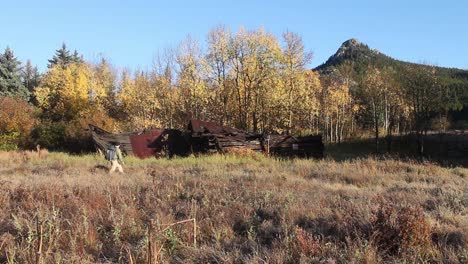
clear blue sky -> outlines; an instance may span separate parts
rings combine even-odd
[[[315,54],[311,66],[316,66],[324,62],[346,39],[355,38],[390,56],[407,61],[418,62],[424,61],[444,66],[468,69],[468,1],[461,0],[429,1],[413,0],[379,1],[302,1],[298,0],[276,1],[224,1],[220,0],[198,1],[116,1],[105,0],[57,1],[41,0],[43,1],[0,0],[0,50],[9,46],[22,61],[29,59],[42,70],[46,69],[47,62],[64,41],[71,49],[76,49],[88,60],[92,61],[102,55],[109,59],[117,68],[128,67],[132,69],[149,67],[157,51],[169,46],[175,46],[189,34],[203,43],[207,32],[213,27],[223,23],[234,32],[242,25],[249,29],[254,29],[262,26],[268,31],[278,36],[286,30],[301,34],[307,48]]]

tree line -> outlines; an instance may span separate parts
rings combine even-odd
[[[176,47],[163,50],[155,57],[151,70],[118,71],[104,57],[97,63],[88,62],[76,51],[72,53],[64,43],[49,61],[48,69],[42,74],[28,61],[24,66],[8,47],[0,57],[0,147],[12,148],[38,144],[54,149],[86,149],[90,147],[86,124],[94,124],[112,132],[138,130],[157,127],[172,128],[184,128],[190,118],[214,121],[220,124],[257,132],[304,134],[322,134],[327,142],[338,142],[364,135],[374,135],[378,147],[381,135],[391,139],[392,134],[412,131],[422,135],[437,123],[446,130],[448,112],[462,107],[464,102],[457,100],[460,90],[458,86],[448,85],[436,74],[437,68],[432,66],[399,68],[392,66],[383,67],[369,63],[362,67],[364,74],[357,74],[354,62],[348,61],[334,68],[333,72],[325,74],[308,69],[313,55],[306,49],[300,35],[292,32],[284,32],[279,38],[261,28],[254,30],[239,29],[236,33],[223,26],[217,26],[209,32],[203,45],[189,36]]]

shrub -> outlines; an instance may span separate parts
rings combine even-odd
[[[0,151],[6,151],[13,150],[17,150],[18,148],[17,142],[20,134],[19,132],[11,132],[13,133],[5,134],[1,134],[0,137]]]
[[[403,206],[399,207],[391,203],[386,202],[381,204],[379,208],[373,217],[372,222],[373,231],[372,236],[372,241],[377,248],[385,253],[392,254],[402,254],[412,252],[416,252],[419,250],[425,250],[430,249],[432,245],[431,238],[431,228],[421,208],[407,207]]]
[[[35,127],[31,134],[33,139],[35,143],[40,145],[49,149],[57,150],[61,150],[65,149],[66,141],[66,127],[64,123],[60,122],[44,122]]]
[[[27,147],[31,141],[29,139],[29,135],[36,123],[35,113],[35,109],[25,101],[11,97],[0,97],[0,148],[7,150],[10,149],[15,149],[18,147]]]
[[[305,254],[303,255],[310,256],[319,255],[321,251],[320,244],[320,240],[314,237],[312,234],[308,233],[303,229],[299,227],[295,227],[296,246],[300,253]]]
[[[103,112],[103,111],[96,108],[94,110],[82,113],[77,119],[66,122],[62,121],[58,121],[54,122],[50,120],[45,119],[33,129],[32,136],[35,144],[38,144],[52,150],[64,150],[73,153],[80,153],[94,151],[94,144],[89,131],[88,130],[88,124],[95,124],[108,131],[114,131],[118,130],[118,123]]]

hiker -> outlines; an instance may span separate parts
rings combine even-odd
[[[122,153],[120,149],[120,144],[118,143],[112,143],[110,147],[107,149],[106,154],[106,160],[110,161],[111,165],[111,167],[108,174],[112,174],[117,168],[120,173],[123,173],[123,170],[122,165],[124,164],[123,159]]]

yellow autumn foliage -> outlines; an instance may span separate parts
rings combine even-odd
[[[162,124],[161,119],[161,105],[160,101],[161,95],[155,82],[146,73],[140,72],[136,72],[133,79],[128,72],[124,72],[121,79],[120,86],[120,90],[118,97],[122,104],[122,107],[133,129],[141,129],[153,127],[161,127]]]
[[[44,114],[51,119],[63,121],[71,120],[78,116],[81,112],[89,107],[90,103],[90,97],[94,91],[92,87],[92,72],[87,64],[81,63],[77,64],[75,63],[65,67],[52,67],[44,76],[39,87],[36,90],[35,95],[37,99],[39,107],[43,109]]]

